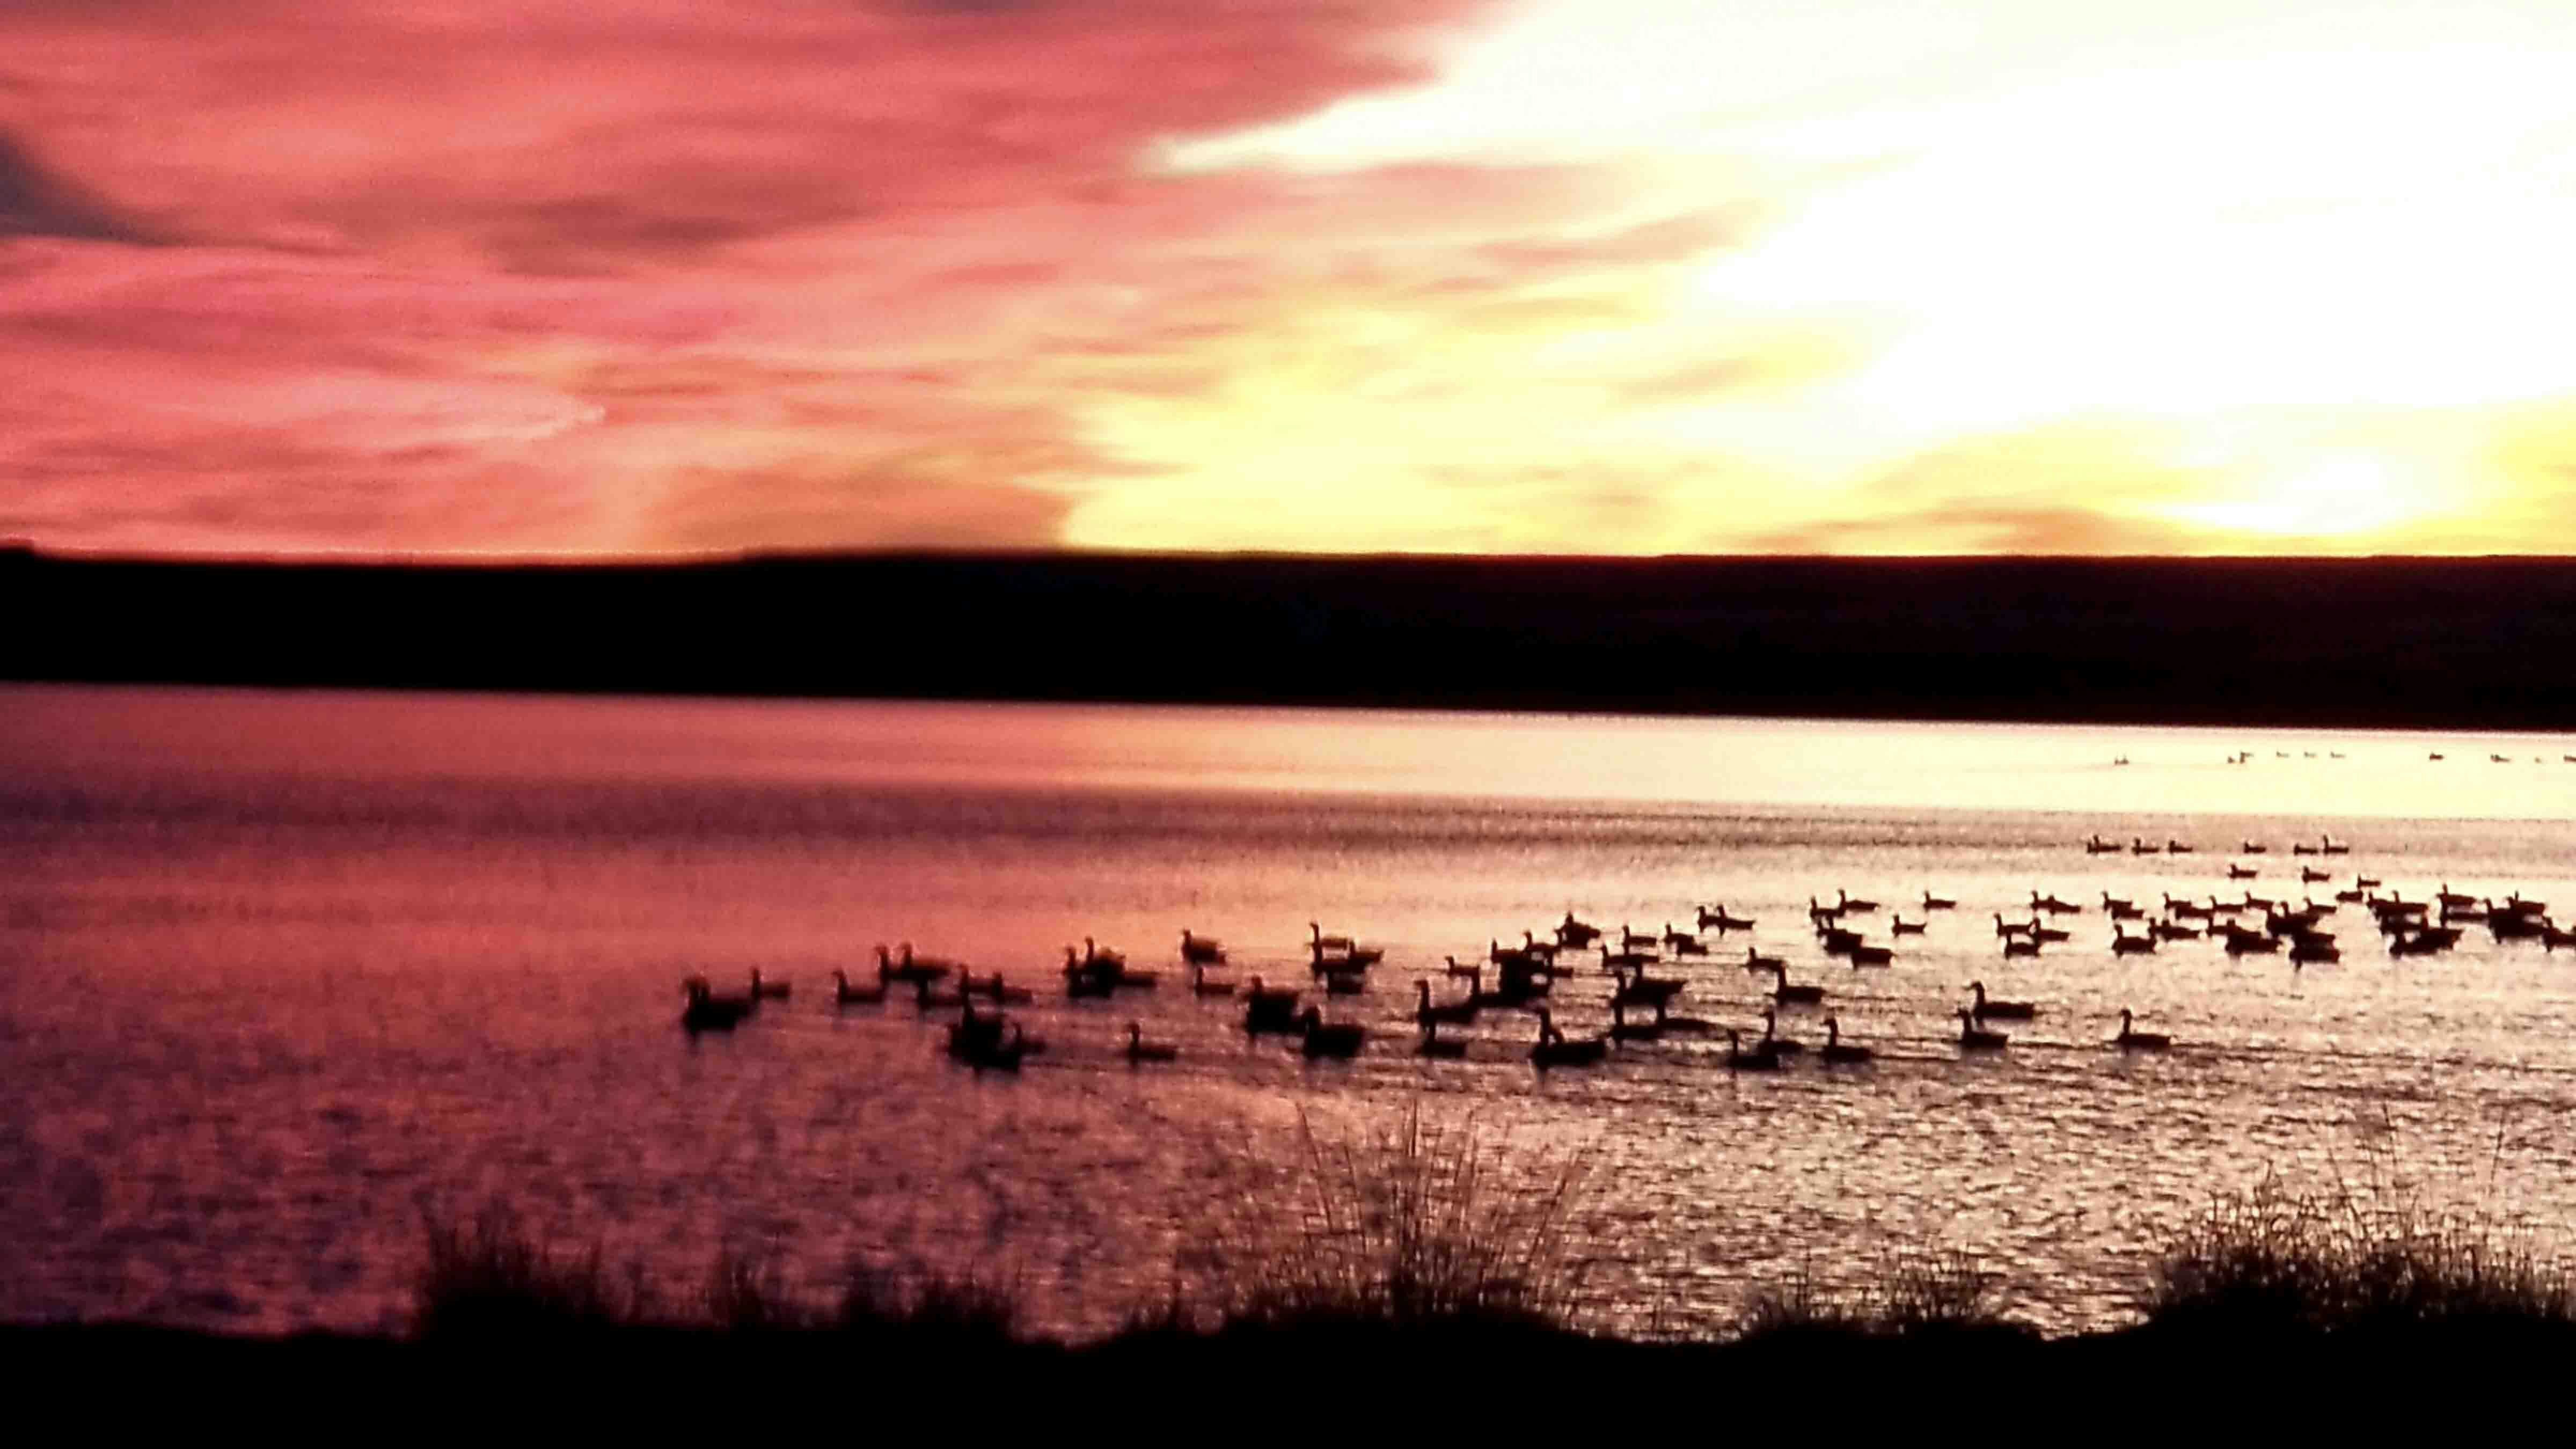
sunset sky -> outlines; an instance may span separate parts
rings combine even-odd
[[[2576,553],[2576,5],[1836,0],[923,0],[330,0],[15,0],[0,9],[0,532],[56,548],[124,551],[627,554],[770,548],[963,547],[1468,552]]]

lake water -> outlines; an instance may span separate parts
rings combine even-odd
[[[504,1201],[536,1229],[688,1277],[730,1245],[819,1293],[853,1260],[1009,1277],[1046,1329],[1094,1333],[1162,1288],[1178,1250],[1234,1211],[1293,1213],[1277,1184],[1303,1139],[1380,1131],[1409,1111],[1478,1133],[1507,1179],[1585,1166],[1578,1244],[1602,1320],[1626,1328],[1722,1320],[1748,1285],[1802,1267],[1835,1281],[1922,1245],[1971,1250],[2000,1275],[2016,1316],[2059,1331],[2128,1315],[2151,1243],[2222,1189],[2399,1174],[2429,1197],[2555,1228],[2576,1218],[2576,955],[2472,932],[2452,955],[2392,962],[2357,907],[2335,918],[2346,959],[2301,970],[2192,941],[2115,959],[2099,896],[2301,895],[2298,864],[2371,874],[2416,899],[2438,888],[2576,902],[2576,741],[2569,738],[1271,711],[12,687],[0,697],[0,1319],[126,1316],[239,1330],[400,1327],[426,1220]],[[1456,994],[1438,965],[1565,916],[1659,932],[1720,900],[1881,1059],[1864,1070],[1732,1074],[1721,1037],[1623,1045],[1602,1069],[1535,1073],[1528,1016],[1487,1011],[1457,1063],[1412,1054],[1414,981]],[[905,940],[1039,989],[1020,1015],[1049,1046],[1018,1078],[964,1072],[909,1005],[835,1010],[828,975]],[[1313,1064],[1181,986],[1174,948],[1185,926],[1229,943],[1228,975],[1305,983],[1308,921],[1386,949],[1368,994],[1325,1003],[1375,1033],[1357,1062]],[[1902,908],[1930,889],[1958,900],[1884,970],[1854,971],[1818,949],[1804,907],[1841,889]],[[1682,1012],[1758,1030],[1764,990],[1735,935],[1682,963]],[[732,990],[756,967],[796,988],[734,1034],[691,1040],[678,1028],[680,978],[700,971]],[[1160,990],[1067,1002],[1056,966],[1087,935],[1166,971]],[[1963,1060],[1952,1015],[1972,978],[2042,1008],[2001,1054]],[[2003,961],[1991,917],[2027,918],[2034,890],[2089,906],[2040,959]],[[1594,967],[1558,986],[1561,1025],[1598,1031],[1609,989]],[[2163,1057],[2109,1049],[2123,1005],[2177,1042]],[[2196,843],[2190,855],[2086,855],[2091,833]],[[1119,1050],[1131,1018],[1180,1058],[1132,1068]],[[2225,878],[2243,840],[2270,844],[2253,882]],[[2351,855],[2305,861],[2288,848],[2330,833]],[[1823,1012],[1802,1008],[1783,1027],[1815,1041]]]

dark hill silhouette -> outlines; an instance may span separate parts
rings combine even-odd
[[[1222,702],[1946,719],[2541,728],[2576,726],[2576,567],[2559,560],[1626,559],[918,554],[766,557],[683,564],[394,564],[186,562],[65,558],[0,550],[0,677],[19,679],[990,699]]]

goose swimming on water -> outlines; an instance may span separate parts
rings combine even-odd
[[[1959,1044],[1962,1049],[1979,1050],[1996,1050],[2007,1046],[2009,1038],[2005,1034],[1980,1027],[1968,1008],[1960,1008],[1958,1014],[1962,1023]]]
[[[1152,1062],[1172,1062],[1178,1057],[1177,1047],[1169,1043],[1147,1042],[1141,1037],[1141,1023],[1132,1020],[1128,1025],[1128,1040],[1124,1053],[1131,1065]]]
[[[887,999],[888,977],[881,972],[878,982],[873,988],[852,987],[845,970],[835,969],[832,974],[836,983],[835,1006],[880,1005]]]
[[[1987,1018],[2018,1020],[2036,1019],[2037,1011],[2035,1004],[2025,1001],[1989,999],[1984,982],[1972,981],[1968,988],[1974,993],[1975,1001],[1973,1007],[1965,1009],[1981,1020]]]
[[[1823,1021],[1829,1037],[1819,1050],[1820,1059],[1827,1064],[1853,1064],[1870,1062],[1874,1057],[1874,1050],[1865,1046],[1840,1042],[1837,1017],[1829,1016]]]
[[[1549,1010],[1541,1007],[1538,1012],[1539,1035],[1530,1052],[1533,1065],[1541,1067],[1597,1065],[1605,1059],[1609,1044],[1606,1038],[1569,1039],[1555,1027]]]
[[[756,1010],[756,1001],[749,998],[715,996],[704,976],[693,976],[683,982],[683,992],[686,1002],[681,1019],[682,1027],[693,1035],[705,1031],[730,1031]]]
[[[2121,1011],[2121,1028],[2111,1043],[2120,1049],[2158,1051],[2168,1049],[2172,1043],[2166,1034],[2142,1033],[2133,1030],[2133,1013],[2125,1006]]]

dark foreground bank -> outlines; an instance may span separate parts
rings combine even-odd
[[[2576,727],[2576,678],[2551,664],[2576,652],[2576,569],[2563,560],[1496,559],[1033,555],[890,555],[757,558],[692,564],[511,566],[200,563],[55,558],[0,549],[0,679],[1174,703],[1241,703],[1918,719],[2552,729]]]

